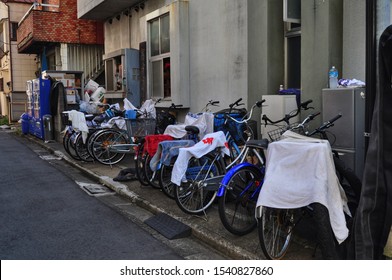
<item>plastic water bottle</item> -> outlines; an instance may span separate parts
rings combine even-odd
[[[330,88],[334,89],[338,87],[338,71],[335,66],[331,66],[333,67],[329,70],[329,88]]]

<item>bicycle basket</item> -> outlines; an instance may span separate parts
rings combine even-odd
[[[126,123],[127,131],[129,137],[144,137],[155,133],[156,120],[152,118],[138,118],[136,119],[125,119]]]
[[[229,132],[232,137],[237,144],[243,144],[244,140],[246,136],[244,132],[246,128],[246,124],[242,123],[243,124],[239,124],[229,119],[225,128],[224,121],[225,123],[224,113],[219,113],[219,112],[214,114],[214,131],[222,131],[225,133]],[[243,112],[230,113],[229,115],[235,119],[238,120],[242,120],[246,113],[245,111],[241,111]]]
[[[272,130],[268,132],[267,132],[269,137],[271,140],[272,141],[276,141],[280,140],[283,133],[292,128],[299,124],[298,123],[294,123],[287,126],[281,126],[276,129]]]

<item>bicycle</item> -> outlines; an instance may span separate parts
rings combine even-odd
[[[171,176],[172,170],[178,154],[178,150],[180,147],[184,147],[192,145],[196,143],[200,140],[199,137],[200,129],[196,126],[190,125],[183,128],[186,132],[185,141],[172,140],[175,142],[171,142],[171,141],[160,144],[161,146],[170,146],[167,149],[170,151],[171,155],[167,155],[163,151],[163,160],[160,159],[154,172],[153,177],[158,178],[160,188],[165,195],[174,200],[174,186],[171,180]],[[210,112],[210,106],[218,106],[219,102],[214,100],[209,100],[203,108],[198,115],[200,116],[201,114]],[[163,147],[165,151],[166,147]]]
[[[109,122],[113,121],[117,126],[119,128],[109,128],[98,132],[88,141],[88,148],[91,152],[94,158],[99,162],[106,165],[110,165],[118,163],[128,154],[135,154],[135,158],[136,158],[143,143],[143,138],[147,135],[153,134],[155,132],[156,124],[156,114],[155,105],[153,100],[146,100],[140,108],[135,108],[136,114],[136,118],[132,117],[128,118],[122,118],[118,120],[114,119],[110,119]],[[124,114],[128,114],[127,110]]]
[[[287,252],[292,239],[293,231],[304,216],[310,216],[314,218],[319,238],[319,245],[322,247],[321,250],[325,258],[338,258],[338,252],[336,249],[336,240],[329,219],[328,211],[325,206],[319,203],[314,203],[300,208],[290,208],[290,209],[261,206],[257,209],[256,214],[258,222],[258,232],[260,244],[264,255],[269,259],[282,259]],[[353,172],[346,169],[342,169],[335,164],[335,171],[341,185],[346,185],[344,191],[346,195],[354,190],[354,201],[358,204],[361,185],[360,181]],[[338,115],[311,132],[304,130],[306,119],[300,124],[291,128],[291,130],[298,129],[304,131],[304,135],[311,137],[317,135],[322,139],[328,140],[327,129],[335,124],[333,123],[342,116]],[[338,162],[339,160],[336,153],[332,153],[334,162]],[[355,211],[355,205],[351,205],[351,209]],[[346,222],[350,219],[346,215]]]
[[[265,156],[264,152],[267,148],[269,142],[266,138],[259,140],[250,140],[245,143],[245,147],[249,150],[249,156],[250,160],[239,164],[230,169],[221,181],[217,196],[218,200],[219,217],[224,227],[233,234],[241,236],[249,233],[256,228],[257,222],[254,213],[259,192],[262,185],[265,171]],[[275,122],[270,121],[275,124],[284,122],[286,127],[291,125],[289,120],[299,114],[301,110],[307,110],[313,108],[308,106],[313,100],[309,100],[300,104],[298,108],[285,115],[282,119]],[[263,120],[269,120],[264,114]]]
[[[136,157],[135,156],[136,175],[140,183],[145,186],[149,185],[155,188],[161,188],[159,182],[150,167],[150,163],[152,156],[148,151],[147,146],[149,145],[153,145],[152,150],[155,150],[156,143],[152,144],[150,142],[147,138],[148,143],[146,143],[146,139],[144,137],[140,142],[139,151]],[[172,103],[168,109],[159,111],[157,115],[157,123],[155,133],[155,135],[162,135],[165,130],[167,126],[174,124],[176,120],[175,116],[169,110],[175,110],[184,106],[180,104],[178,105]],[[151,140],[154,140],[153,134],[151,134]],[[158,99],[155,104],[159,103],[161,99]],[[165,140],[165,137],[161,138]]]
[[[250,148],[246,147],[241,150],[232,137],[233,130],[228,129],[226,133],[221,132],[225,138],[228,147],[227,154],[231,155],[228,161],[228,157],[223,156],[223,152],[227,146],[220,146],[210,152],[205,153],[201,157],[191,156],[184,174],[185,173],[186,182],[180,183],[172,176],[171,181],[177,185],[175,189],[175,200],[180,209],[186,213],[200,215],[212,204],[216,197],[220,182],[227,171],[237,163],[245,161]],[[246,124],[250,121],[255,107],[261,107],[264,100],[255,103],[242,120],[238,120],[230,116],[230,112],[224,114],[225,122],[225,126],[228,125],[229,121],[238,124]],[[253,136],[253,132],[248,128],[245,132],[247,136],[246,140],[250,140]],[[201,147],[210,140],[208,135],[199,142]],[[173,167],[173,174],[176,174],[177,171],[178,159]],[[242,99],[240,99],[229,106],[232,108],[238,105]],[[243,132],[237,130],[237,135]],[[213,135],[219,137],[221,135]],[[180,170],[179,174],[183,173]]]

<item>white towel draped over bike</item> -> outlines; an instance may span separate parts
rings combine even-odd
[[[343,242],[348,236],[348,232],[344,212],[351,215],[348,209],[346,196],[340,184],[336,174],[331,147],[328,141],[303,136],[288,130],[282,136],[282,140],[270,143],[267,150],[265,179],[258,198],[256,214],[259,213],[260,206],[264,206],[284,209],[297,208],[303,207],[316,202],[326,206],[329,212],[331,225],[336,238],[339,243]]]
[[[68,113],[68,117],[69,121],[71,121],[73,129],[76,131],[78,131],[82,132],[82,135],[83,143],[85,143],[87,138],[88,132],[88,127],[86,123],[85,114],[81,112],[74,110],[70,110],[72,111],[67,111],[62,113]]]
[[[204,136],[204,138],[193,146],[188,148],[180,148],[178,157],[173,167],[171,179],[172,182],[177,185],[181,185],[181,181],[184,179],[190,157],[194,157],[199,158],[221,146],[223,154],[230,155],[225,134],[221,131],[217,132],[211,133]]]
[[[169,135],[175,138],[184,138],[187,134],[185,127],[188,125],[192,125],[198,127],[200,131],[199,136],[201,139],[205,135],[213,132],[213,128],[214,116],[212,113],[204,113],[200,114],[188,114],[186,115],[184,124],[180,124],[170,125],[166,128],[163,134]]]

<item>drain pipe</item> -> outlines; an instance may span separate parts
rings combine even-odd
[[[377,42],[376,38],[377,8],[377,1],[370,0],[366,0],[366,93],[365,116],[365,156],[368,147],[369,137],[370,137],[371,125],[377,87],[377,66]]]
[[[8,24],[8,33],[9,35],[6,41],[9,47],[8,59],[9,75],[10,80],[6,83],[9,89],[9,91],[7,95],[8,119],[9,124],[11,124],[13,119],[12,116],[12,110],[11,106],[12,98],[12,92],[14,88],[13,85],[14,81],[13,80],[13,75],[12,54],[12,43],[10,39],[11,29],[11,21],[10,17],[11,15],[10,10],[10,6],[5,1],[1,1],[7,6],[8,20],[7,18]]]

